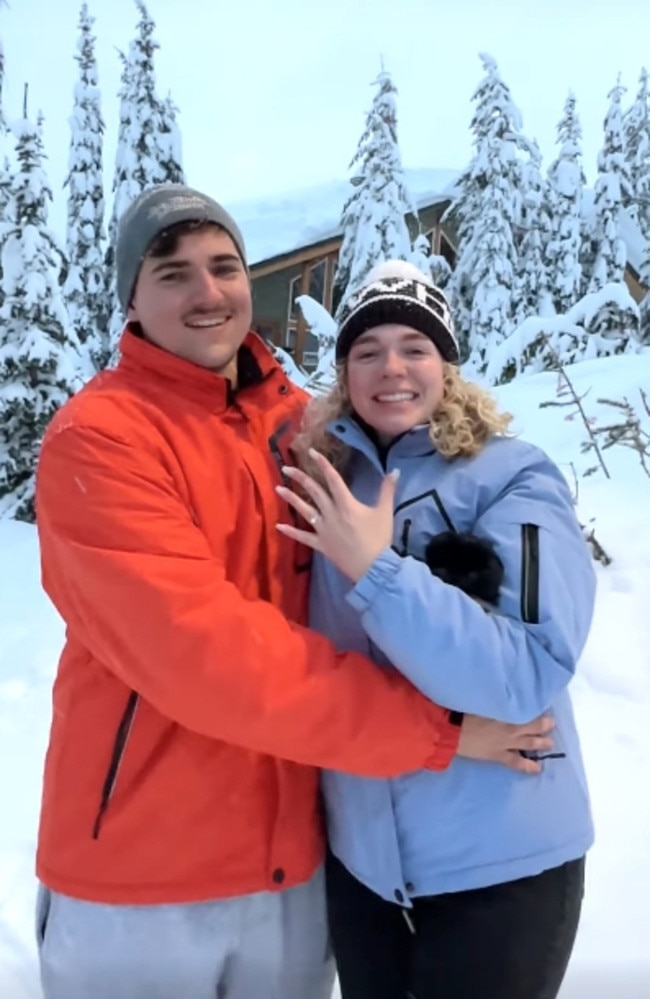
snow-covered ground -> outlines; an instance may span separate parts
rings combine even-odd
[[[543,374],[521,378],[498,391],[504,405],[516,415],[517,428],[526,438],[541,444],[566,471],[571,483],[576,472],[579,511],[584,521],[593,520],[597,538],[614,560],[608,568],[598,565],[599,591],[594,627],[573,690],[591,784],[598,840],[590,856],[583,922],[562,999],[649,999],[650,967],[648,897],[650,893],[650,794],[647,789],[650,766],[650,479],[643,474],[635,453],[619,446],[604,453],[613,478],[608,482],[601,473],[584,479],[580,472],[593,463],[592,456],[579,454],[584,426],[564,408],[539,408],[539,403],[554,398],[557,375]],[[33,862],[42,759],[49,725],[50,687],[63,635],[61,624],[40,591],[37,552],[33,527],[0,521],[0,803],[0,999],[38,999],[39,993],[32,928],[34,891]],[[650,387],[650,350],[641,355],[587,362],[570,369],[578,391],[590,390],[584,401],[588,415],[610,423],[613,411],[596,400],[627,397],[634,405],[640,402],[639,387]]]

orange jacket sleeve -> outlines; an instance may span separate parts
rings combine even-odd
[[[446,768],[457,747],[459,728],[449,722],[449,712],[430,703],[396,673],[381,670],[357,653],[339,653],[323,636],[288,622],[276,607],[262,600],[248,600],[226,579],[222,564],[193,520],[158,457],[94,429],[69,424],[47,436],[41,452],[37,483],[37,515],[44,587],[74,636],[106,667],[165,716],[198,733],[293,761],[372,776],[388,776],[421,768]]]

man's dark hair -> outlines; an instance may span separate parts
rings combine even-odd
[[[173,255],[177,251],[179,243],[183,236],[205,230],[209,228],[215,228],[225,232],[221,227],[210,221],[201,220],[197,221],[182,221],[162,230],[154,239],[146,251],[146,257],[163,258]]]

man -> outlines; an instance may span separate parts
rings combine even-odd
[[[215,202],[190,188],[163,186],[141,194],[120,222],[116,251],[118,294],[128,318],[117,369],[100,374],[60,411],[47,432],[38,466],[37,509],[44,587],[67,624],[67,634],[54,689],[54,710],[45,774],[37,861],[39,950],[45,999],[215,999],[328,999],[332,983],[321,880],[323,840],[319,814],[317,765],[382,777],[420,768],[444,769],[455,752],[535,771],[515,750],[547,747],[546,721],[517,729],[451,714],[427,701],[395,673],[379,670],[358,653],[341,653],[303,626],[309,554],[275,530],[290,512],[276,491],[305,398],[287,379],[251,327],[251,295],[243,239],[235,221]]]

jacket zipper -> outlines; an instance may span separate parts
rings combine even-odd
[[[522,560],[521,583],[521,614],[523,622],[535,624],[539,623],[539,575],[540,571],[539,548],[539,529],[537,525],[531,524],[523,524],[521,528],[522,534]]]
[[[114,791],[118,775],[132,728],[139,697],[135,691],[131,691],[124,711],[117,728],[110,760],[102,788],[100,803],[93,827],[92,839],[98,839],[104,817]]]
[[[401,555],[404,556],[408,555],[408,545],[410,529],[412,524],[412,520],[408,518],[404,521],[401,537],[401,549],[402,547]]]

